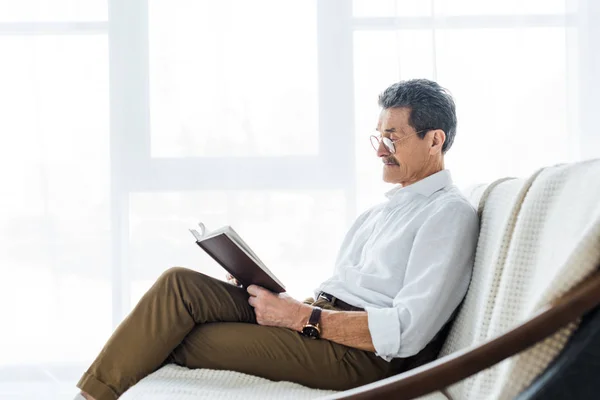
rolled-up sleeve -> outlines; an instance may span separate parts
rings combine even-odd
[[[444,205],[427,217],[415,236],[409,257],[403,286],[393,300],[393,306],[387,308],[365,307],[368,317],[368,325],[374,347],[377,355],[387,360],[397,357],[408,357],[416,354],[428,344],[448,320],[465,295],[470,281],[479,228],[479,223],[476,211],[466,202],[453,202]]]

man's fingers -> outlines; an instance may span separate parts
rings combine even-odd
[[[251,296],[255,296],[259,295],[261,291],[265,290],[265,289],[257,285],[251,285],[247,287],[247,291]]]

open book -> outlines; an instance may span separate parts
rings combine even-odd
[[[196,240],[197,245],[200,247],[235,278],[244,287],[254,284],[258,285],[277,293],[285,292],[285,287],[281,282],[265,265],[235,231],[229,225],[208,233],[203,223],[199,223],[199,230],[194,229],[190,229]]]

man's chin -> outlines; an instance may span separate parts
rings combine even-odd
[[[387,183],[395,183],[397,180],[397,175],[399,171],[398,170],[399,166],[395,165],[385,165],[383,171],[383,181]]]

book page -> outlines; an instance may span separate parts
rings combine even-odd
[[[189,229],[189,230],[192,234],[195,237],[196,241],[201,241],[203,238],[201,234],[197,231],[193,229]]]
[[[198,231],[194,229],[189,229],[189,230],[196,239],[198,241],[202,240],[206,233],[206,228],[204,224],[200,222],[199,224],[198,222],[199,230],[200,231]]]

